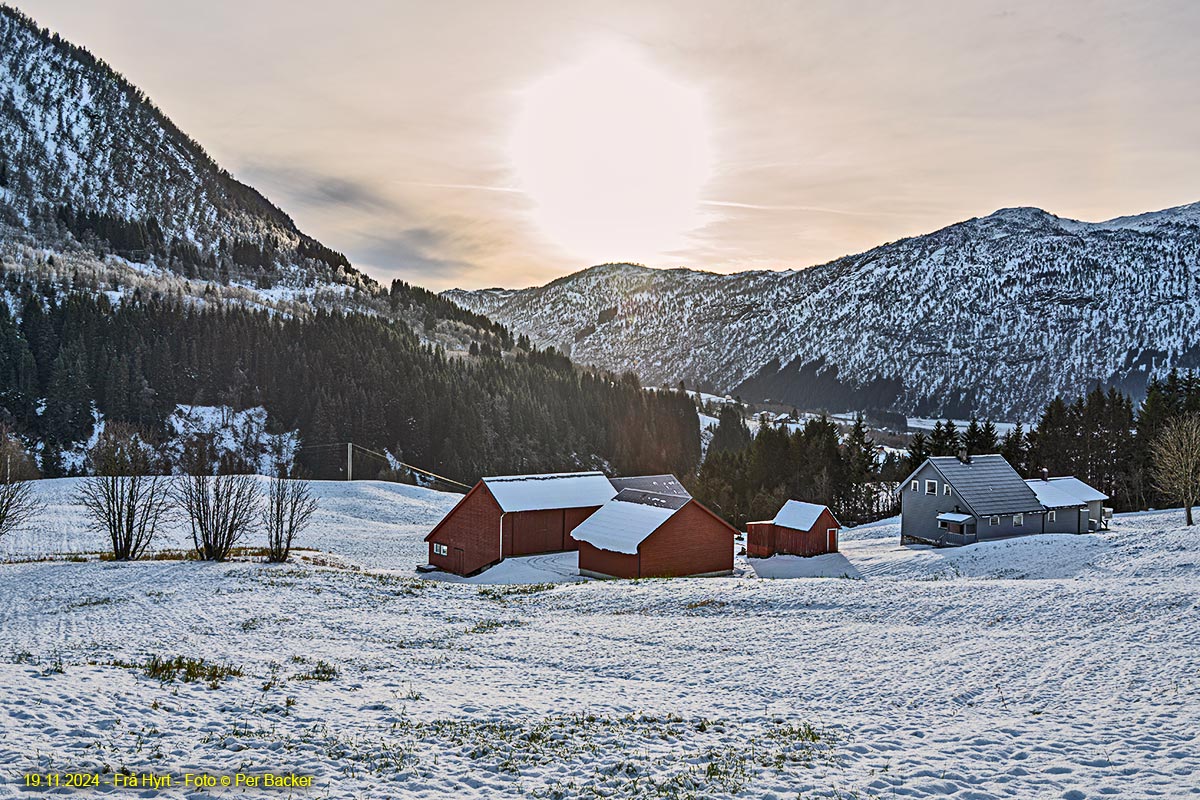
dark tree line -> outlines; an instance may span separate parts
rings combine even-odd
[[[636,378],[582,370],[553,350],[489,348],[478,357],[458,360],[423,342],[404,324],[369,315],[320,312],[307,319],[289,318],[235,305],[200,304],[177,297],[132,297],[113,307],[105,295],[31,285],[10,273],[5,284],[15,308],[0,302],[0,417],[28,440],[45,442],[41,467],[45,475],[63,474],[56,455],[66,445],[83,441],[92,433],[94,409],[109,420],[129,422],[154,435],[177,404],[226,405],[238,409],[263,405],[277,429],[301,431],[303,467],[316,477],[338,477],[345,451],[321,446],[350,440],[467,483],[484,474],[602,468],[618,473],[653,472],[691,473],[699,459],[699,424],[690,398],[680,393],[643,391]],[[356,464],[356,477],[371,477]]]
[[[843,436],[839,426],[825,416],[808,420],[802,428],[791,432],[783,427],[763,427],[752,437],[739,408],[731,404],[722,407],[706,458],[692,487],[695,497],[736,526],[743,527],[746,522],[772,518],[788,498],[828,505],[843,524],[859,523],[890,513],[892,505],[889,481],[897,481],[902,459],[891,453],[881,457],[861,415]]]

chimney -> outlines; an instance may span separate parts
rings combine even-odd
[[[1049,480],[1049,470],[1043,467],[1040,471],[1041,473],[1041,478],[1044,482]]]
[[[960,461],[965,464],[970,464],[971,462],[970,456],[965,448],[959,448],[957,457]]]

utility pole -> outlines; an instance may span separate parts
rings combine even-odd
[[[346,478],[347,482],[352,480],[353,462],[353,442],[347,442],[347,457]]]

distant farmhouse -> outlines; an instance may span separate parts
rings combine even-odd
[[[471,575],[508,557],[580,549],[579,539],[571,534],[586,520],[618,496],[649,498],[645,503],[676,503],[671,498],[681,498],[675,511],[681,511],[692,497],[672,474],[608,479],[600,471],[489,477],[481,479],[424,539],[429,543],[429,564],[457,575]],[[691,561],[675,559],[664,566],[673,574],[692,574],[712,571],[705,555]],[[654,563],[656,549],[671,536],[663,534],[647,547],[649,564]],[[668,531],[678,530],[682,520],[693,518],[690,510],[668,526]],[[643,540],[656,531],[639,529]],[[677,572],[696,565],[694,572]],[[708,535],[706,523],[698,533]],[[732,539],[728,550],[732,559]],[[653,498],[669,498],[661,502]]]
[[[776,555],[788,555],[809,556],[837,552],[840,524],[827,506],[793,500],[788,500],[772,520],[748,523],[746,552],[749,557],[768,557]]]
[[[918,467],[897,489],[901,506],[901,543],[919,542],[943,546],[963,545],[985,540],[1040,533],[1084,533],[1105,525],[1111,513],[1102,506],[1107,496],[1073,477],[1024,480],[1000,454],[973,456],[963,454],[957,457],[931,457]]]

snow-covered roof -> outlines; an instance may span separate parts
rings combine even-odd
[[[587,542],[599,549],[632,555],[637,553],[640,544],[692,499],[686,496],[661,494],[630,489],[624,489],[611,501],[607,503],[572,530],[571,535],[575,540]]]
[[[937,520],[960,524],[968,522],[973,519],[972,515],[952,512],[938,514]]]
[[[1056,486],[1063,491],[1075,497],[1080,501],[1084,503],[1107,500],[1109,496],[1099,491],[1075,477],[1071,476],[1063,476],[1061,477],[1051,477],[1048,482]],[[1030,481],[1031,485],[1035,481]]]
[[[486,477],[482,480],[504,512],[515,512],[567,508],[580,508],[601,506],[616,495],[616,491],[607,478],[600,472],[570,473]]]
[[[827,506],[794,500],[788,500],[779,511],[771,522],[775,525],[803,531],[810,530]]]
[[[1066,490],[1056,481],[1046,481],[1039,479],[1032,479],[1026,481],[1035,493],[1039,502],[1048,509],[1075,508],[1084,506],[1085,502]]]
[[[662,475],[636,476],[610,479],[612,485],[618,493],[625,489],[633,489],[662,494],[677,495],[690,497],[690,493],[686,490],[674,475],[664,474]]]

